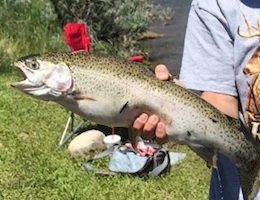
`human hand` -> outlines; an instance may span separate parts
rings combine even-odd
[[[167,142],[166,127],[164,123],[160,121],[159,117],[156,115],[152,115],[148,116],[146,113],[142,113],[139,117],[137,117],[133,124],[132,129],[133,133],[133,138],[136,136],[141,135],[145,139],[156,139],[157,143],[162,144],[166,142]],[[157,65],[155,69],[155,74],[158,79],[164,81],[168,80],[170,78],[170,74],[169,71],[165,65]],[[135,144],[132,145],[135,146]],[[136,142],[135,140],[134,143]]]

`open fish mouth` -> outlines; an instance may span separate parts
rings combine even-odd
[[[21,61],[18,61],[14,63],[14,65],[17,69],[18,68],[21,73],[23,77],[23,80],[17,82],[11,83],[11,86],[19,89],[25,91],[30,91],[37,90],[43,87],[45,85],[42,83],[36,83],[30,80],[29,77],[31,74],[32,76],[32,71],[26,67],[25,63]]]
[[[38,85],[36,85],[33,83],[27,78],[23,80],[18,82],[11,83],[11,86],[24,91],[26,92],[35,91],[40,89],[44,89],[45,87],[45,85],[44,84]]]

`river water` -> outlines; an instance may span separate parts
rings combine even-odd
[[[173,74],[178,76],[181,64],[183,49],[184,40],[186,27],[187,23],[188,14],[191,2],[191,0],[154,0],[154,4],[159,4],[164,7],[170,7],[173,11],[173,19],[170,24],[166,25],[160,21],[155,22],[150,26],[150,30],[157,32],[164,33],[165,35],[164,37],[152,40],[145,42],[151,47],[152,51],[152,64],[154,65],[162,63],[166,65],[170,70]]]

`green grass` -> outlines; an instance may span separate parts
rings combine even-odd
[[[154,199],[158,200],[173,199],[181,200],[188,199],[207,199],[209,176],[209,169],[206,168],[205,163],[189,150],[183,146],[177,150],[187,153],[187,158],[176,166],[172,168],[170,172],[164,176],[149,180],[145,180],[135,177],[128,176],[106,177],[100,177],[84,170],[82,166],[83,160],[76,160],[71,158],[67,151],[66,147],[59,149],[57,145],[67,117],[67,112],[62,108],[56,104],[37,100],[25,95],[10,87],[10,83],[20,78],[14,75],[1,75],[0,80],[0,168],[1,173],[0,180],[0,199],[21,200],[54,199],[52,200],[81,199],[123,199]]]

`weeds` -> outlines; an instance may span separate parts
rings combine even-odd
[[[147,54],[147,49],[143,49],[138,42],[138,38],[137,35],[147,30],[150,23],[155,19],[160,19],[169,17],[170,10],[152,4],[150,0],[98,0],[94,1],[90,0],[79,0],[75,1],[71,0],[50,0],[53,4],[61,25],[71,21],[82,21],[87,23],[90,35],[91,35],[93,48],[99,51],[109,51],[114,54],[118,54],[122,56],[128,56],[131,54],[138,53]],[[104,49],[100,47],[109,47]]]
[[[53,4],[59,20],[62,25],[70,21],[77,21],[81,20],[87,23],[90,29],[90,33],[92,34],[92,37],[103,40],[107,40],[120,37],[120,36],[125,35],[133,34],[147,30],[149,24],[154,18],[158,18],[163,14],[165,14],[166,10],[153,5],[149,0],[134,0],[130,1],[126,0],[98,0],[94,1],[88,0],[79,0],[75,1],[71,0],[51,0]]]
[[[20,56],[36,52],[40,53],[50,51],[66,49],[66,47],[63,41],[63,35],[59,24],[56,19],[56,15],[53,11],[52,4],[43,0],[0,0],[0,18],[1,22],[0,33],[0,73],[13,71],[10,67],[11,63]]]

